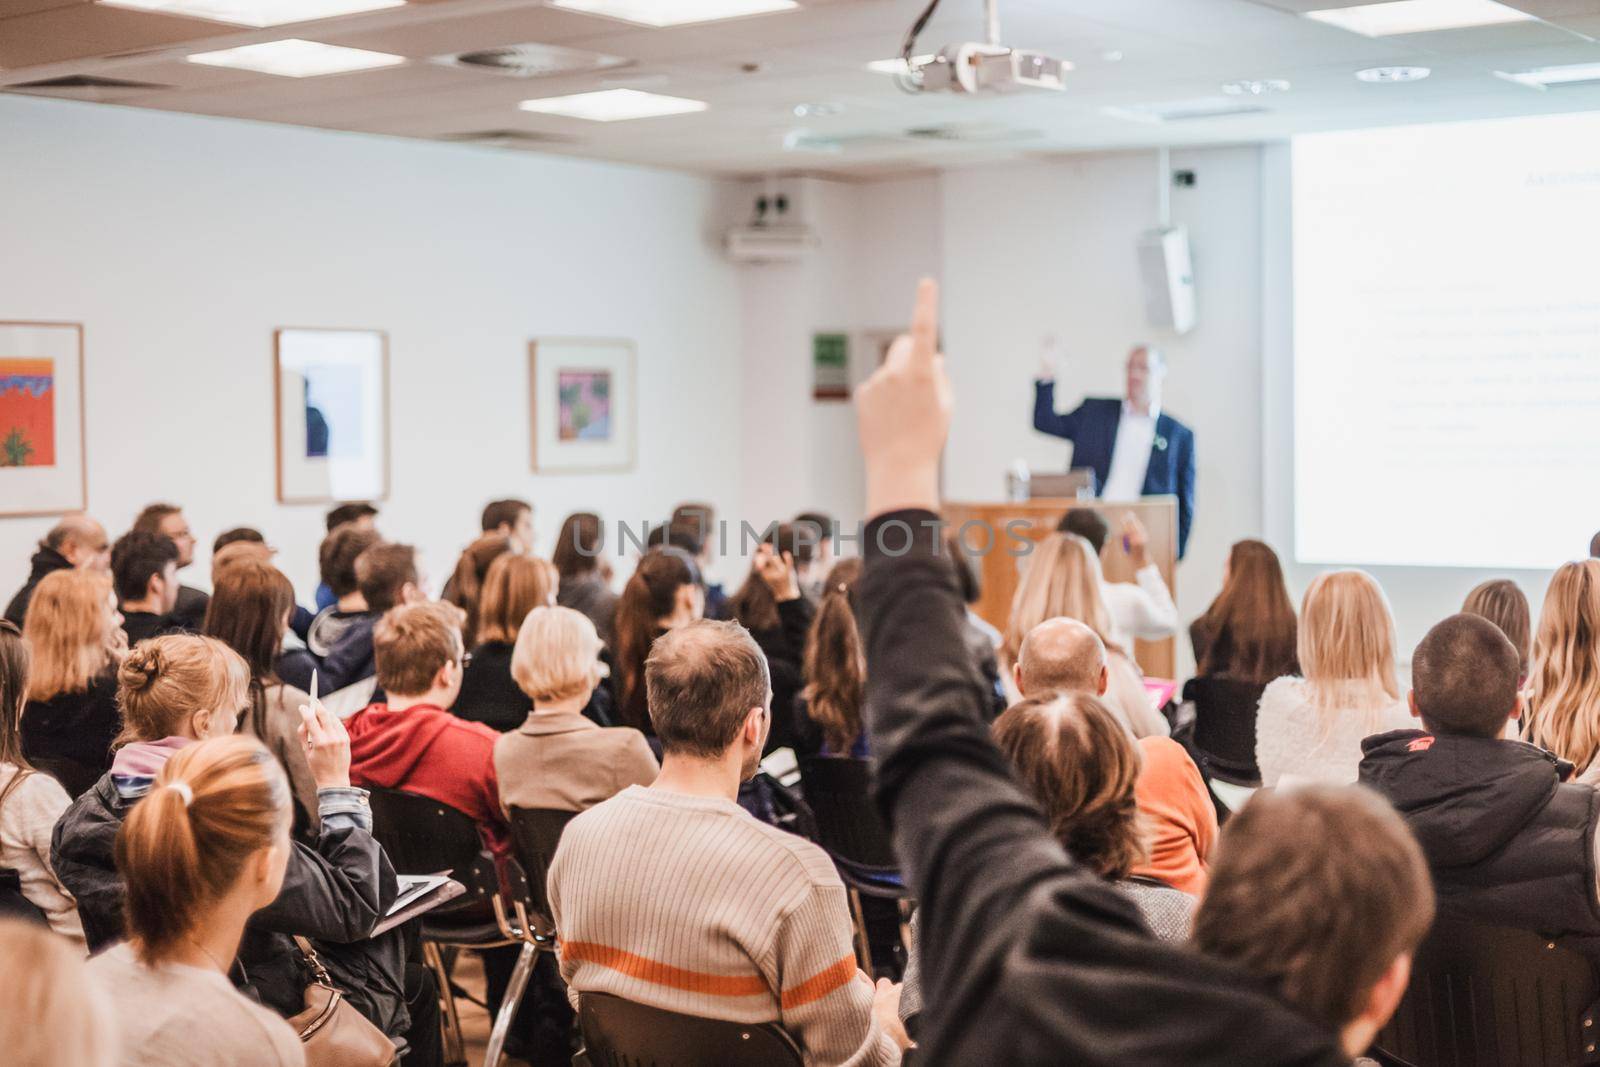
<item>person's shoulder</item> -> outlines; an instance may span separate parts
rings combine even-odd
[[[834,863],[823,849],[817,844],[744,813],[747,817],[739,823],[742,827],[748,824],[748,831],[768,845],[772,855],[778,858],[813,888],[842,888],[843,884]]]
[[[36,770],[25,774],[24,779],[16,785],[11,799],[16,801],[19,805],[37,810],[53,811],[58,814],[65,811],[73,801],[61,784],[50,774]],[[0,788],[11,781],[11,774],[0,775]],[[6,769],[16,774],[19,769],[7,765]]]
[[[1277,711],[1285,711],[1305,703],[1307,698],[1304,680],[1298,676],[1286,675],[1273,680],[1263,690],[1259,705],[1260,712]]]

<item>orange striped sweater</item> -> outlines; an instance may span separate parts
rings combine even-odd
[[[896,1045],[871,1016],[872,984],[856,966],[845,890],[828,857],[812,843],[759,822],[731,802],[633,786],[575,818],[565,831],[549,875],[550,898],[561,940],[561,970],[574,1000],[585,991],[605,992],[668,1010],[747,1023],[778,1022],[798,1041],[809,1065],[892,1065],[901,1059]]]

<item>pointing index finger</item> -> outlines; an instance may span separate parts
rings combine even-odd
[[[912,353],[912,364],[924,367],[930,366],[937,353],[938,343],[938,283],[931,278],[925,278],[920,281],[911,325]]]

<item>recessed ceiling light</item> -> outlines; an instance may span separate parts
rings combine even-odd
[[[581,13],[601,16],[653,27],[662,27],[735,18],[794,10],[799,7],[797,0],[549,0],[551,6]]]
[[[1147,104],[1120,106],[1107,106],[1100,109],[1103,114],[1128,121],[1147,123],[1179,122],[1255,114],[1268,113],[1269,109],[1258,103],[1215,96]]]
[[[1371,37],[1407,34],[1533,20],[1535,15],[1490,0],[1394,0],[1389,2],[1311,11],[1305,13],[1305,17]]]
[[[792,109],[793,115],[798,118],[819,117],[826,117],[836,115],[842,112],[843,106],[836,103],[824,102],[820,103],[803,103],[795,105]]]
[[[329,18],[363,12],[403,6],[406,0],[98,0],[104,5],[201,19],[252,27],[268,27]]]
[[[522,110],[602,122],[606,122],[698,112],[707,110],[707,102],[628,89],[611,89],[570,95],[526,100],[518,104]]]
[[[373,69],[403,64],[406,59],[401,56],[298,39],[287,39],[277,41],[188,55],[188,62],[206,65],[250,70],[274,75],[300,78]]]
[[[1519,72],[1494,71],[1496,77],[1529,87],[1544,90],[1553,85],[1570,84],[1600,80],[1600,63],[1587,63],[1543,67]]]
[[[1387,66],[1363,69],[1355,72],[1355,77],[1361,81],[1371,83],[1413,82],[1422,80],[1430,76],[1431,68],[1419,66]]]
[[[1291,83],[1281,79],[1248,79],[1224,83],[1220,90],[1227,95],[1242,96],[1240,95],[1258,96],[1286,92],[1291,89]]]
[[[907,61],[899,57],[872,61],[865,66],[867,70],[877,73],[896,75],[910,73],[910,66],[920,66],[933,61],[935,56],[930,54],[911,57],[909,67]]]

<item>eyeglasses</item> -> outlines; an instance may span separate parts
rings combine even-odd
[[[463,653],[459,660],[460,666],[464,669],[473,661],[473,655],[470,651]]]

